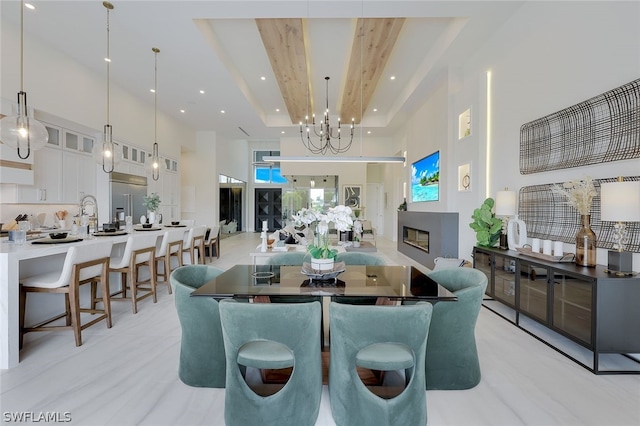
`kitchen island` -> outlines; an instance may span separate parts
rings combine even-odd
[[[0,241],[0,369],[10,369],[19,363],[19,287],[20,278],[32,275],[54,271],[61,270],[68,248],[74,246],[80,246],[84,249],[90,250],[92,245],[107,238],[113,241],[112,255],[117,254],[123,249],[128,238],[129,234],[112,236],[98,237],[92,236],[78,242],[50,244],[32,244],[35,239],[23,244],[16,244],[4,238]],[[36,304],[36,309],[27,308],[28,315],[37,315],[36,319],[28,316],[27,322],[42,320],[61,314],[65,303],[51,303],[52,297],[62,295],[40,295],[45,297],[27,302]],[[165,228],[153,231],[137,231],[157,234],[159,239],[163,236]],[[119,274],[113,274],[112,284],[119,283]],[[110,289],[113,293],[115,285]],[[189,230],[188,226],[185,231]]]

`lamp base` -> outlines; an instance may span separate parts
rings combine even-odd
[[[507,234],[505,234],[501,233],[499,239],[499,248],[502,249],[508,249],[508,241]]]
[[[617,274],[621,274],[625,275],[629,274],[633,274],[632,269],[633,268],[632,261],[632,252],[608,251],[608,263],[607,272]]]

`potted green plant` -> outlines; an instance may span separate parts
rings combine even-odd
[[[469,225],[476,233],[476,237],[478,246],[493,247],[498,243],[502,229],[502,220],[494,215],[496,214],[492,210],[495,203],[492,198],[487,198],[483,203],[481,207],[475,209],[472,216],[473,220]]]
[[[156,215],[155,213],[158,209],[161,202],[160,198],[158,194],[154,192],[145,196],[143,199],[143,204],[148,211],[148,223],[155,223],[155,219]]]

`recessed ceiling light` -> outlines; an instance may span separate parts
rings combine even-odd
[[[281,134],[285,134],[285,131],[281,131]]]
[[[219,111],[223,114],[225,114],[225,110],[223,110]]]
[[[266,79],[266,77],[264,76],[262,76],[260,77],[262,81],[265,81]]]
[[[379,109],[375,108],[374,107],[373,112],[377,112],[378,110]]]
[[[280,109],[278,108],[276,108],[276,112],[280,112]]]
[[[367,134],[371,134],[371,131],[367,131]]]
[[[391,80],[395,80],[396,77],[395,76],[391,76],[390,78]]]
[[[155,89],[150,89],[151,94],[152,93],[155,93],[156,92]]]
[[[104,61],[107,62],[111,62],[111,59],[110,58],[106,58],[105,56]]]
[[[33,5],[29,3],[25,3],[25,7],[32,10],[35,10],[35,6],[33,6]]]
[[[204,94],[206,92],[204,90],[200,90],[200,94]]]
[[[180,110],[181,113],[185,113],[185,110],[183,109]]]

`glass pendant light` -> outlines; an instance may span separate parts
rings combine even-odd
[[[122,158],[122,153],[114,143],[112,137],[112,127],[109,123],[110,101],[110,65],[111,61],[110,52],[110,43],[109,36],[110,32],[109,21],[110,11],[115,7],[110,3],[104,0],[103,5],[107,11],[107,55],[105,59],[107,66],[107,105],[106,107],[107,123],[104,127],[103,132],[102,142],[95,145],[92,152],[96,162],[101,165],[104,172],[109,173],[113,172],[116,164],[120,162]]]
[[[161,166],[161,160],[159,156],[159,152],[157,140],[157,55],[160,51],[159,49],[154,47],[152,50],[155,56],[154,79],[154,141],[153,148],[151,156],[151,160],[149,163],[150,172],[153,180],[156,181],[159,179]]]
[[[5,117],[0,120],[0,140],[5,144],[17,150],[18,157],[21,159],[27,159],[30,155],[32,150],[37,150],[42,148],[48,143],[48,133],[44,125],[35,119],[28,116],[27,99],[27,94],[23,91],[24,70],[24,62],[23,58],[24,54],[23,28],[24,16],[24,0],[20,4],[21,9],[20,16],[20,90],[17,95],[18,105],[16,115],[9,116]]]

